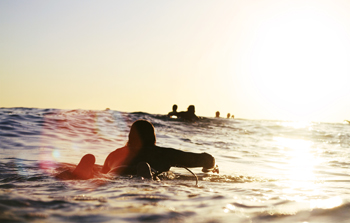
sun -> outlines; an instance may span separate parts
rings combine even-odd
[[[321,110],[326,108],[339,97],[340,90],[346,88],[346,84],[340,80],[346,78],[348,70],[347,59],[347,51],[349,44],[346,38],[347,35],[336,19],[327,14],[309,9],[297,10],[293,10],[265,20],[257,29],[257,34],[253,46],[249,62],[249,72],[256,91],[262,101],[280,112],[283,112],[290,117],[300,120],[312,118],[314,114]]]

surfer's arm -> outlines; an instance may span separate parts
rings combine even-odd
[[[102,173],[104,174],[108,173],[112,169],[114,165],[113,164],[117,161],[118,157],[118,149],[110,153],[107,157],[101,170]]]
[[[177,167],[187,167],[191,168],[198,167],[203,167],[203,169],[208,170],[214,168],[215,164],[215,158],[211,155],[207,153],[198,153],[186,152],[179,150],[168,148],[164,150],[165,155],[168,161],[170,166]]]
[[[128,154],[128,149],[125,147],[117,149],[116,150],[110,153],[107,157],[101,170],[101,172],[105,174],[116,168],[120,166],[125,166]]]
[[[110,159],[111,154],[110,153],[107,157],[101,170],[101,173],[105,174],[109,172],[111,169],[108,164]]]

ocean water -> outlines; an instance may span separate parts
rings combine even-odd
[[[141,112],[129,113],[110,110],[102,111],[23,108],[0,108],[0,222],[7,222],[350,222],[350,125],[345,123],[308,123],[281,121],[203,118],[195,123],[184,122],[160,115]],[[138,119],[147,119],[155,126],[157,137],[157,145],[195,152],[208,152],[215,157],[220,170],[219,174],[204,174],[199,167],[191,169],[198,176],[198,187],[194,176],[183,168],[171,168],[176,178],[157,181],[144,180],[135,176],[119,176],[107,175],[88,180],[60,180],[53,177],[58,173],[77,164],[82,156],[88,153],[96,155],[96,164],[103,164],[105,158],[112,151],[125,145],[131,124]]]

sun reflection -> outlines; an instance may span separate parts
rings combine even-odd
[[[274,137],[274,141],[277,143],[280,148],[284,149],[285,157],[287,157],[287,171],[286,171],[288,179],[295,181],[306,181],[315,180],[316,178],[313,172],[314,166],[319,163],[318,159],[314,155],[311,150],[312,142],[306,140],[285,138],[281,137]]]
[[[292,127],[296,129],[305,128],[311,125],[311,123],[306,121],[287,121],[283,122],[279,122],[278,124],[284,127]]]
[[[320,196],[322,194],[321,185],[317,183],[317,177],[314,172],[316,166],[320,164],[321,160],[318,156],[313,147],[313,143],[310,141],[299,139],[295,139],[280,137],[274,137],[273,139],[280,149],[283,154],[285,163],[281,164],[281,169],[285,170],[284,175],[287,181],[283,190],[283,198],[291,201],[302,202],[307,201],[310,205],[311,209],[319,208],[328,209],[336,207],[341,205],[343,201],[340,197],[334,197],[326,199],[313,199]]]
[[[315,208],[329,209],[340,206],[343,202],[341,198],[337,196],[338,197],[334,197],[327,199],[321,199],[311,200],[310,203],[310,208],[314,209]]]
[[[283,197],[288,200],[295,201],[299,202],[309,200],[312,198],[317,197],[322,193],[321,189],[321,185],[317,183],[318,181],[317,177],[314,172],[316,166],[320,164],[321,161],[313,147],[313,142],[301,139],[296,139],[280,137],[274,137],[273,139],[274,141],[280,149],[280,152],[283,153],[282,157],[284,157],[283,163],[281,163],[281,169],[284,170],[283,177],[288,181],[284,182]]]
[[[227,213],[231,211],[233,211],[237,208],[235,206],[231,204],[227,204],[224,209],[224,213]]]

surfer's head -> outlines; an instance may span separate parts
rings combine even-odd
[[[174,113],[175,112],[176,112],[178,107],[175,103],[172,108]]]
[[[148,146],[155,145],[156,141],[156,138],[154,128],[152,124],[148,121],[144,120],[136,120],[132,125],[130,130],[129,137],[128,146],[140,148],[144,146]]]
[[[194,114],[195,112],[195,106],[194,105],[190,105],[187,110],[189,113]]]

